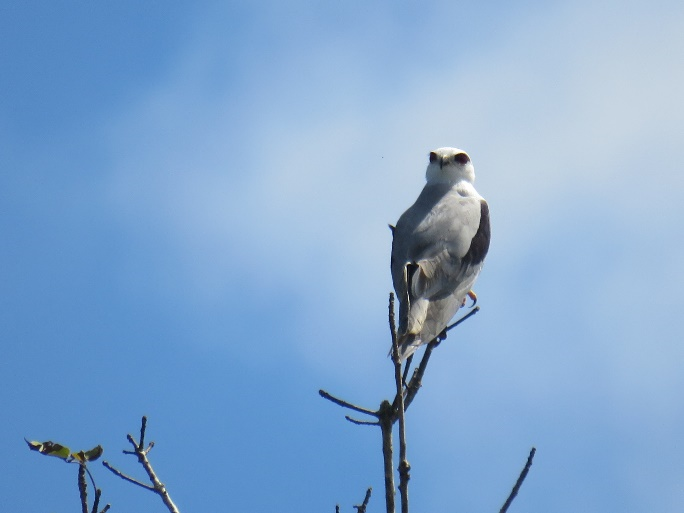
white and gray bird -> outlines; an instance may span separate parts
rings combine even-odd
[[[400,356],[403,361],[418,348],[441,334],[460,307],[464,304],[466,295],[472,294],[471,289],[482,267],[490,241],[489,206],[474,188],[474,167],[468,154],[460,149],[445,147],[430,152],[426,175],[427,182],[417,200],[399,219],[393,231],[391,267],[394,288],[400,304],[398,338]]]

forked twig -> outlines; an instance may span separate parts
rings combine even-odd
[[[353,506],[357,511],[359,513],[365,513],[369,501],[372,493],[372,489],[373,488],[369,487],[366,492],[366,494],[363,502],[361,505],[357,505]]]
[[[378,420],[368,421],[355,419],[347,415],[345,419],[357,425],[372,425],[381,427],[386,506],[387,513],[395,513],[395,490],[393,464],[392,429],[394,423],[399,421],[399,433],[400,457],[399,467],[400,483],[399,487],[402,506],[402,513],[408,513],[408,487],[410,466],[406,456],[405,411],[414,399],[422,384],[422,378],[426,370],[432,351],[446,337],[446,333],[479,311],[479,307],[474,308],[466,315],[445,329],[440,335],[427,344],[425,352],[409,383],[405,384],[406,378],[411,359],[407,359],[403,373],[399,356],[398,342],[396,330],[394,307],[394,294],[390,292],[389,307],[389,321],[392,339],[392,358],[395,374],[396,395],[392,404],[385,400],[376,411],[358,406],[336,397],[321,389],[318,395],[342,407],[373,417]]]
[[[140,434],[140,443],[136,442],[130,433],[127,438],[135,450],[131,451],[122,451],[126,454],[132,454],[137,456],[139,462],[145,470],[152,484],[152,486],[143,483],[122,473],[107,462],[103,460],[103,465],[115,474],[125,480],[158,494],[168,509],[172,513],[179,513],[179,510],[173,502],[165,486],[158,478],[153,468],[148,459],[147,455],[154,446],[153,442],[148,443],[147,448],[143,448],[147,421],[148,419],[143,415]]]

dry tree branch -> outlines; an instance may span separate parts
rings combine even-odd
[[[78,485],[80,496],[81,501],[82,513],[88,513],[87,494],[86,470],[84,463],[79,463],[78,481]]]
[[[369,501],[372,493],[372,487],[369,487],[366,492],[366,494],[363,502],[361,505],[357,505],[353,506],[357,511],[359,513],[365,513]]]
[[[379,422],[377,421],[364,421],[356,419],[353,418],[347,415],[346,417],[345,415],[345,419],[354,424],[359,425],[379,426]]]
[[[102,510],[98,511],[99,504],[101,496],[101,491],[100,489],[96,489],[95,495],[95,499],[92,510],[92,513],[105,513],[110,509],[111,505],[112,504],[106,504],[104,508]]]
[[[125,480],[141,487],[150,491],[155,492],[154,487],[141,482],[136,479],[129,476],[120,471],[114,467],[106,461],[103,461],[103,465],[113,473],[119,477]]]
[[[532,447],[528,456],[527,461],[516,482],[509,496],[500,511],[500,513],[506,513],[509,507],[514,499],[517,495],[521,486],[527,475],[531,467],[534,456],[536,452],[536,448]]]
[[[101,490],[96,488],[95,493],[95,497],[92,510],[91,509],[92,513],[98,513],[98,508],[101,495]]]
[[[354,505],[353,507],[358,510],[356,511],[359,513],[364,513],[366,512],[366,508],[370,499],[372,492],[372,487],[369,487],[366,492],[364,500],[362,504],[360,505]],[[340,513],[340,507],[338,503],[335,508],[336,513]]]
[[[392,405],[387,400],[383,401],[377,411],[372,410],[358,406],[336,397],[324,390],[319,390],[320,396],[340,406],[376,418],[376,422],[355,419],[347,415],[345,419],[357,425],[369,425],[381,427],[386,506],[387,513],[395,513],[395,490],[393,464],[392,427],[395,422],[399,421],[400,464],[398,468],[400,479],[399,489],[401,497],[402,513],[408,513],[408,487],[410,466],[406,456],[405,411],[414,399],[422,384],[422,379],[427,367],[432,350],[446,337],[446,333],[479,311],[479,307],[475,308],[465,316],[448,327],[437,337],[428,344],[420,363],[414,372],[410,382],[406,385],[406,378],[411,359],[407,359],[403,373],[399,356],[394,309],[394,294],[390,292],[389,301],[389,321],[392,339],[392,359],[395,377],[396,394]]]
[[[163,483],[159,480],[154,470],[147,457],[148,452],[154,447],[154,442],[150,442],[147,448],[143,448],[147,421],[147,417],[143,415],[140,433],[140,441],[138,444],[129,433],[126,437],[133,447],[134,451],[129,451],[123,450],[124,454],[131,454],[137,456],[139,462],[145,470],[152,484],[152,486],[143,483],[122,473],[107,462],[103,460],[103,465],[115,474],[121,478],[144,488],[158,494],[168,509],[172,513],[179,513],[179,510],[173,502]]]
[[[377,418],[379,416],[379,412],[360,407],[348,402],[333,396],[320,388],[319,395],[324,398],[329,400],[334,403],[346,408],[351,409],[360,413],[363,413]]]
[[[390,292],[389,299],[389,320],[392,343],[392,358],[394,366],[395,374],[396,396],[395,400],[396,410],[395,414],[399,422],[399,442],[400,446],[399,465],[398,469],[400,477],[399,489],[401,498],[401,509],[402,513],[408,513],[408,484],[410,477],[410,465],[407,460],[406,451],[405,405],[403,384],[404,380],[402,375],[401,360],[399,354],[394,311],[394,294]]]
[[[387,513],[395,513],[395,491],[393,463],[392,426],[394,421],[393,418],[393,409],[391,404],[385,400],[382,403],[378,412],[380,416],[379,424],[381,428],[385,492]]]

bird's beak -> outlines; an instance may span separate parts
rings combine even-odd
[[[441,170],[444,164],[445,164],[445,160],[444,157],[440,157],[439,163],[440,167]]]

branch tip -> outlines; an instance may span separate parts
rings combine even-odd
[[[531,467],[535,453],[537,448],[533,447],[531,449],[525,465],[518,478],[509,496],[500,511],[500,513],[506,513],[512,502],[517,495]]]

